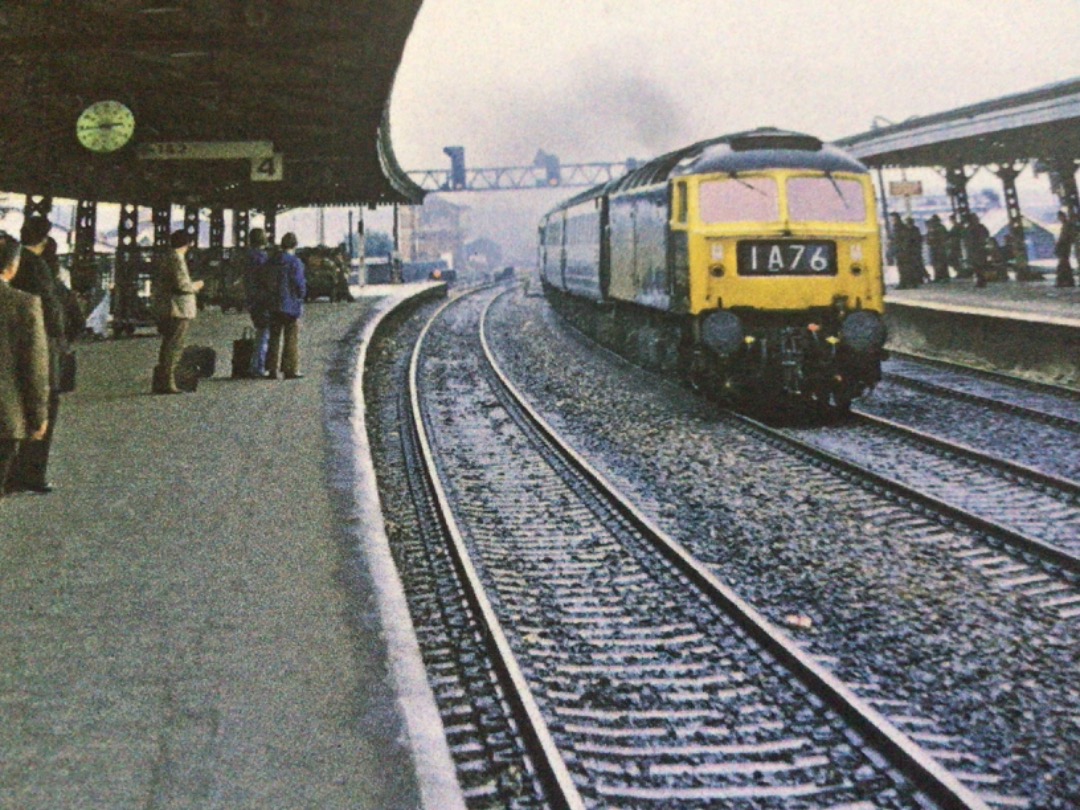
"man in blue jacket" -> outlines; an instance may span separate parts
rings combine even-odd
[[[303,376],[299,371],[299,321],[302,315],[303,303],[306,293],[305,266],[295,253],[298,243],[295,233],[289,232],[282,237],[280,244],[281,251],[267,264],[277,272],[278,284],[278,297],[275,309],[271,314],[268,365],[269,378],[277,378],[279,369],[285,379],[297,379]]]

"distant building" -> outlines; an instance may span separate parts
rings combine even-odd
[[[1056,238],[1055,231],[1033,220],[1026,216],[1022,216],[1028,258],[1032,261],[1053,259]],[[1005,236],[1010,233],[1010,226],[1007,213],[1004,209],[998,209],[986,213],[982,220],[991,235],[999,244],[1003,244]]]
[[[422,206],[404,206],[399,209],[399,249],[403,261],[408,263],[437,261],[450,257],[451,268],[463,266],[465,259],[464,239],[468,221],[468,208],[431,195],[427,198]]]
[[[489,238],[481,238],[468,243],[465,247],[465,251],[467,258],[467,264],[471,274],[481,277],[486,277],[502,264],[502,250],[499,244]]]

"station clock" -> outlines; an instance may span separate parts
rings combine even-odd
[[[133,136],[135,128],[135,118],[130,109],[118,101],[108,100],[93,103],[82,112],[77,120],[76,131],[79,142],[90,151],[100,153],[114,152],[124,146]]]

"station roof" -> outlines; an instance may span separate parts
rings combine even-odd
[[[834,142],[871,167],[909,167],[983,165],[1035,159],[1080,158],[1080,77],[933,115],[913,118],[901,123],[845,138]]]
[[[0,190],[36,195],[151,205],[173,204],[253,208],[419,201],[423,193],[396,163],[390,143],[386,116],[393,79],[422,0],[82,0],[5,0],[0,9]],[[117,100],[133,113],[136,125],[131,140],[113,152],[94,152],[79,143],[75,123],[90,104]],[[205,144],[215,159],[161,159],[164,144]],[[274,175],[273,163],[262,162],[258,173],[254,155],[281,154],[281,180],[253,180]],[[247,144],[237,157],[216,158],[224,144]]]

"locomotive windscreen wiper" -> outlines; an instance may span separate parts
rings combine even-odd
[[[731,171],[729,173],[729,177],[747,188],[763,196],[770,196],[764,191],[756,187],[737,176],[737,172]]]
[[[846,209],[850,207],[840,188],[830,172],[826,170],[825,176],[829,181]]]

